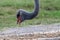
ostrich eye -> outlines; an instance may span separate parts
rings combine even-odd
[[[17,18],[21,15],[17,14]]]

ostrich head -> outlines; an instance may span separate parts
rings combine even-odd
[[[19,24],[23,21],[22,12],[20,9],[17,13],[17,25],[19,22]]]

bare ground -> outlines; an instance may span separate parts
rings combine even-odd
[[[50,25],[37,25],[31,26],[31,25],[28,27],[15,28],[10,28],[7,30],[3,30],[5,31],[0,32],[0,40],[46,40],[44,39],[48,40],[53,40],[51,39],[56,40],[60,40],[59,36],[60,38],[60,24],[52,24]],[[43,39],[41,39],[42,37]],[[26,29],[27,29],[27,30],[26,31]],[[36,31],[33,31],[34,30]]]

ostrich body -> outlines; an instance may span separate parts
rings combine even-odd
[[[36,17],[39,11],[39,0],[34,0],[35,2],[35,3],[34,7],[35,5],[34,10],[33,12],[28,12],[22,9],[19,9],[17,13],[17,23],[20,23],[24,21],[24,20],[28,20],[32,19]]]

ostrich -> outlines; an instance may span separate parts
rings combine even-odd
[[[22,9],[19,9],[17,13],[17,25],[19,22],[19,24],[25,20],[29,20],[34,18],[38,15],[39,9],[39,0],[33,0],[35,1],[34,10],[33,12],[28,12]]]

